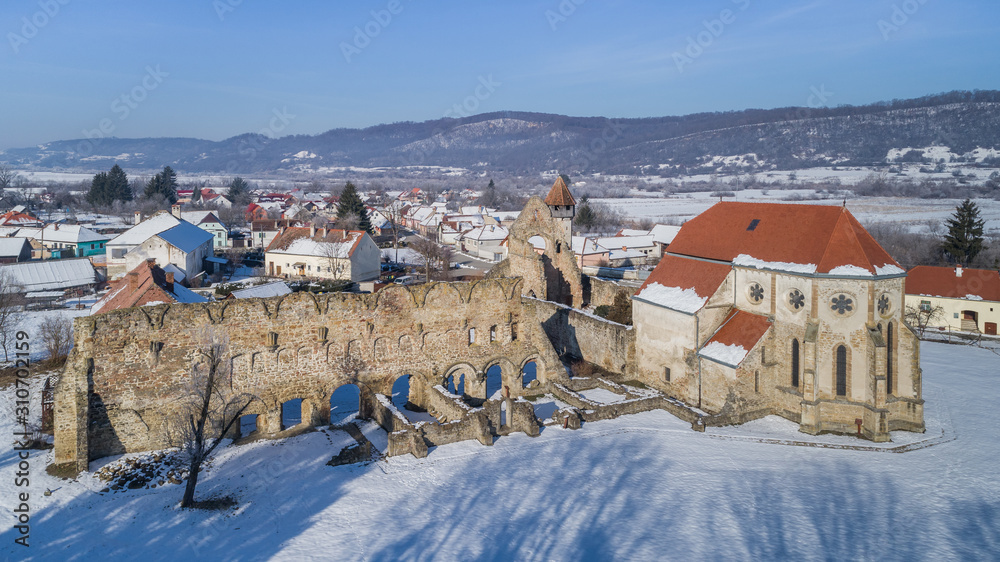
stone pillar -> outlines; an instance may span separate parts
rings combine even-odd
[[[376,400],[375,395],[376,393],[368,387],[364,385],[359,385],[360,395],[359,410],[358,417],[364,419],[374,419],[375,405]]]
[[[86,359],[81,363],[71,358],[56,388],[54,410],[54,464],[62,465],[78,473],[89,469],[89,391],[94,365],[93,359]]]
[[[474,373],[466,373],[466,385],[465,394],[470,397],[485,400],[486,398],[486,374],[480,370]]]
[[[264,414],[258,415],[257,426],[259,431],[266,435],[273,435],[279,433],[282,429],[282,414],[281,405],[279,404],[276,409],[270,409]]]

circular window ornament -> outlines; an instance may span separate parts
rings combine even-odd
[[[804,294],[800,290],[796,289],[792,289],[788,296],[788,306],[794,311],[798,311],[804,308],[805,304],[804,300],[805,298]]]
[[[759,283],[754,282],[749,285],[747,289],[747,294],[749,299],[751,303],[755,304],[759,304],[763,299],[764,295],[764,291],[762,287]]]
[[[831,299],[831,309],[837,314],[843,316],[847,316],[853,313],[855,306],[854,299],[845,294],[838,294]]]
[[[892,301],[887,293],[883,293],[878,299],[877,303],[877,307],[879,314],[883,317],[887,317],[891,315],[893,311],[892,306]]]

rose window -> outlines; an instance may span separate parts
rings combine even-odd
[[[789,295],[789,304],[794,310],[798,310],[804,307],[804,295],[801,291],[797,289],[793,289]]]
[[[877,305],[879,313],[884,316],[889,312],[890,308],[890,300],[888,295],[882,294],[879,299]]]
[[[762,287],[757,283],[752,283],[749,288],[749,296],[750,300],[754,303],[759,303],[763,300],[764,292]]]
[[[843,294],[841,294],[831,300],[832,305],[831,308],[839,314],[844,315],[853,310],[853,299],[850,298]]]

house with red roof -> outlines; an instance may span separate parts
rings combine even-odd
[[[0,226],[9,227],[39,227],[43,226],[43,222],[36,217],[19,211],[12,210],[0,215]]]
[[[973,269],[960,267],[917,266],[909,270],[906,285],[906,313],[929,329],[971,332],[997,336],[997,326],[1000,321],[1000,273],[994,270]]]
[[[157,265],[155,260],[151,259],[142,262],[120,279],[111,282],[109,291],[91,308],[91,314],[99,314],[110,311],[140,306],[152,306],[160,304],[208,302],[209,299],[183,286],[180,281],[175,279],[175,273],[165,270]]]
[[[876,441],[890,441],[890,430],[924,431],[917,337],[903,321],[905,272],[844,207],[764,203],[721,202],[684,224],[673,238],[662,260],[633,297],[636,362],[641,381],[734,424],[772,413],[799,423],[801,431],[858,433]]]
[[[323,279],[348,280],[357,282],[378,279],[380,273],[381,253],[368,232],[311,227],[283,228],[266,249],[265,264],[268,275],[283,278],[297,277]]]

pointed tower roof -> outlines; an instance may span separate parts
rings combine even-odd
[[[561,177],[557,177],[556,181],[544,201],[548,206],[575,206],[576,202],[567,185]]]

